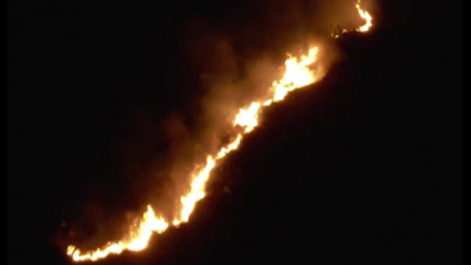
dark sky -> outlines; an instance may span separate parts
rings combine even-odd
[[[127,254],[98,264],[188,265],[195,264],[267,264],[279,261],[288,264],[308,263],[319,264],[463,264],[463,1],[378,1],[376,11],[377,27],[371,34],[350,36],[337,43],[344,58],[333,67],[323,82],[297,93],[264,114],[263,126],[246,139],[241,150],[233,154],[218,169],[207,200],[201,203],[190,224],[156,238],[148,250],[138,254]],[[309,11],[293,20],[291,15],[272,18],[274,14],[299,10],[286,8],[286,1],[212,1],[177,2],[146,4],[99,4],[7,1],[7,264],[71,264],[58,245],[61,222],[87,221],[89,211],[97,211],[103,220],[123,218],[126,212],[141,209],[154,179],[145,179],[154,160],[170,147],[162,131],[162,123],[177,112],[191,129],[200,122],[201,100],[207,92],[201,82],[200,73],[219,70],[196,55],[211,50],[213,37],[229,39],[239,59],[251,60],[261,53],[282,56],[285,48],[293,44],[286,40],[311,31]],[[317,1],[299,1],[298,7],[316,7]],[[290,32],[290,24],[304,26]],[[222,191],[229,186],[231,195]]]

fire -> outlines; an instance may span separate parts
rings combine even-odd
[[[362,1],[363,0],[359,0],[357,5],[356,6],[357,10],[358,9],[360,15],[366,22],[366,24],[358,29],[359,32],[363,32],[364,33],[370,31],[370,30],[373,26],[373,18],[371,14],[367,11],[362,9],[361,5]]]
[[[369,32],[374,25],[373,24],[373,16],[367,11],[362,8],[362,0],[358,0],[357,4],[356,5],[356,9],[358,10],[360,17],[364,20],[365,20],[366,24],[360,27],[353,31],[364,33]],[[333,38],[338,39],[344,35],[349,33],[352,32],[351,30],[343,29],[339,26],[337,26],[337,28],[333,30],[332,34],[331,35]]]
[[[255,102],[247,109],[241,109],[239,114],[237,116],[234,123],[234,126],[238,126],[245,127],[245,133],[249,133],[252,131],[259,125],[258,116],[262,106],[259,102]]]
[[[184,223],[189,222],[190,218],[193,213],[198,202],[202,200],[206,197],[206,190],[207,184],[211,177],[213,170],[217,167],[218,163],[234,151],[238,149],[245,135],[253,131],[259,124],[259,117],[263,110],[274,103],[284,100],[289,93],[296,90],[314,83],[319,80],[312,68],[316,64],[319,48],[313,46],[307,54],[298,58],[290,56],[285,65],[285,73],[282,79],[274,82],[271,90],[269,98],[252,102],[248,108],[242,108],[236,116],[233,123],[234,129],[240,127],[244,129],[244,134],[237,134],[233,141],[220,149],[220,151],[213,155],[208,155],[204,166],[198,166],[194,171],[191,177],[191,190],[180,199],[181,210],[171,224],[176,227]],[[67,253],[75,262],[92,261],[97,261],[105,258],[111,255],[118,255],[128,250],[134,252],[138,252],[147,248],[151,238],[154,233],[163,233],[170,227],[170,223],[163,218],[157,216],[152,206],[148,206],[148,210],[141,219],[141,220],[134,225],[128,235],[122,241],[115,243],[109,243],[102,248],[92,252],[84,253],[74,246],[70,246]]]
[[[110,242],[102,248],[92,252],[83,253],[74,246],[69,246],[67,254],[72,257],[74,261],[79,262],[90,261],[94,262],[105,258],[113,254],[118,256],[127,250],[137,252],[146,249],[151,238],[154,233],[162,234],[164,232],[169,228],[169,224],[162,218],[157,216],[154,210],[151,206],[148,206],[148,211],[143,216],[141,220],[136,222],[127,236],[119,242],[115,243]]]
[[[317,61],[317,57],[319,49],[315,47],[310,50],[308,54],[299,58],[294,58],[290,56],[286,63],[286,71],[284,77],[279,81],[274,82],[272,99],[256,101],[252,102],[248,108],[242,108],[233,123],[234,127],[241,126],[244,130],[245,134],[252,132],[259,124],[259,117],[264,107],[268,107],[274,102],[282,101],[290,92],[314,83],[317,79],[314,71],[310,69]],[[186,195],[182,197],[181,201],[183,209],[179,217],[172,223],[176,226],[188,222],[190,217],[193,212],[196,205],[199,201],[205,198],[206,185],[211,176],[212,172],[217,165],[218,161],[223,159],[232,152],[238,149],[243,139],[243,135],[239,134],[234,141],[227,146],[222,148],[216,156],[208,156],[206,166],[193,174],[193,179],[191,191]]]
[[[206,187],[209,180],[212,172],[217,165],[218,161],[223,159],[229,154],[233,151],[238,149],[243,139],[243,135],[239,135],[236,139],[226,147],[222,148],[216,157],[210,156],[207,157],[207,162],[205,167],[193,175],[193,179],[191,187],[191,191],[186,195],[181,198],[181,202],[183,206],[179,218],[175,219],[173,223],[176,226],[189,222],[190,217],[192,213],[193,213],[197,203],[206,197]]]
[[[67,251],[67,255],[77,262],[90,261],[94,262],[105,258],[111,255],[119,255],[126,251],[138,252],[147,248],[151,238],[155,233],[162,234],[172,225],[177,227],[184,223],[189,222],[197,204],[207,196],[206,191],[207,185],[215,168],[231,153],[239,148],[246,134],[253,132],[260,124],[260,116],[264,109],[278,102],[282,101],[292,92],[315,83],[322,78],[316,70],[320,48],[312,46],[306,54],[298,57],[290,55],[285,64],[283,77],[279,80],[275,81],[266,98],[257,100],[240,109],[234,119],[233,126],[234,131],[233,140],[214,154],[207,155],[205,164],[196,166],[190,178],[191,184],[188,193],[183,195],[179,201],[180,209],[173,221],[169,221],[162,217],[157,215],[152,206],[148,206],[147,212],[130,227],[130,231],[121,241],[114,243],[110,242],[100,249],[84,253],[75,246],[70,246]],[[366,32],[371,28],[373,19],[369,13],[361,9],[361,1],[356,5],[361,15],[368,23],[359,29],[360,32]],[[239,130],[243,128],[243,134]]]
[[[279,81],[274,82],[274,88],[275,94],[273,98],[273,102],[279,102],[285,99],[288,94],[293,91],[299,88],[304,87],[313,83],[317,82],[317,78],[313,70],[309,68],[315,63],[316,63],[319,50],[316,46],[309,51],[308,55],[304,55],[301,59],[295,58],[291,58],[287,60],[286,65],[286,73],[283,79]]]

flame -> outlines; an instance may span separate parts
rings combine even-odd
[[[290,57],[286,63],[286,71],[284,77],[279,81],[275,81],[272,88],[273,94],[271,99],[256,101],[252,102],[248,108],[241,108],[233,123],[234,127],[240,127],[244,128],[244,135],[252,132],[259,124],[259,117],[264,107],[268,107],[275,102],[279,102],[286,98],[289,93],[297,89],[314,83],[317,79],[314,72],[310,68],[317,62],[318,48],[316,47],[310,49],[309,54],[298,58]],[[179,217],[172,223],[176,226],[188,222],[190,217],[193,212],[196,205],[200,200],[204,199],[206,195],[205,191],[207,182],[210,178],[212,172],[217,165],[218,160],[222,160],[233,151],[238,149],[243,139],[243,135],[239,134],[234,141],[227,146],[222,148],[216,157],[208,156],[206,166],[195,174],[193,176],[192,189],[188,194],[182,197],[181,201],[183,209]]]
[[[220,162],[231,153],[239,148],[246,134],[253,132],[260,124],[260,116],[264,109],[278,102],[282,101],[292,92],[317,82],[322,77],[314,69],[318,61],[319,47],[311,47],[307,53],[299,57],[294,57],[290,55],[285,64],[283,77],[279,80],[275,81],[266,98],[255,101],[240,109],[233,121],[234,136],[232,141],[217,152],[206,157],[206,163],[196,167],[191,175],[191,183],[189,192],[180,198],[181,209],[177,214],[173,221],[169,222],[164,218],[156,215],[154,208],[149,205],[146,213],[131,226],[130,231],[122,240],[116,243],[109,243],[97,250],[84,253],[75,246],[70,246],[67,250],[67,255],[77,262],[90,261],[94,262],[105,258],[111,255],[119,255],[126,251],[138,252],[147,248],[154,233],[162,234],[172,225],[177,227],[184,223],[189,222],[197,204],[206,197],[206,188],[213,172]],[[361,8],[361,0],[358,1],[357,8],[362,16],[368,23],[357,30],[361,32],[369,31],[372,26],[373,19],[369,13]],[[240,133],[239,127],[243,129],[243,133]]]
[[[262,106],[263,105],[258,102],[254,102],[249,108],[245,109],[241,109],[235,120],[234,125],[234,126],[238,126],[245,127],[245,133],[249,133],[252,131],[259,125],[258,116]]]
[[[191,187],[191,191],[186,195],[181,198],[181,202],[183,206],[179,218],[176,218],[173,222],[174,226],[178,226],[184,223],[189,222],[190,217],[194,211],[197,203],[206,197],[206,187],[209,180],[212,172],[217,165],[218,161],[223,159],[229,154],[233,151],[238,149],[243,139],[243,137],[240,133],[235,140],[226,147],[222,148],[216,157],[210,156],[207,157],[207,162],[206,166],[195,174],[193,174],[193,179]]]
[[[363,0],[359,0],[356,6],[356,7],[358,10],[360,15],[366,22],[366,24],[358,29],[359,32],[363,32],[364,33],[370,31],[370,30],[373,26],[373,18],[371,14],[367,11],[362,9],[361,5],[362,1]]]
[[[151,238],[154,233],[162,234],[164,232],[169,228],[169,224],[162,218],[157,216],[154,210],[151,206],[148,206],[148,210],[143,216],[141,220],[135,223],[128,235],[124,239],[119,242],[115,243],[110,242],[102,248],[98,249],[98,250],[86,253],[82,253],[76,246],[69,246],[67,253],[70,256],[77,262],[92,261],[94,262],[105,258],[113,254],[118,256],[127,250],[137,252],[146,249]]]
[[[373,22],[374,19],[372,15],[367,11],[362,8],[362,0],[358,0],[357,5],[356,3],[356,8],[358,11],[361,18],[365,20],[366,24],[360,27],[353,31],[364,33],[369,32],[374,25]],[[337,28],[332,31],[331,37],[338,39],[342,37],[342,36],[351,32],[353,32],[349,30],[340,28],[340,26],[337,27]]]
[[[284,77],[279,81],[274,82],[273,86],[274,88],[275,94],[273,98],[273,102],[279,102],[285,99],[288,94],[293,91],[299,88],[304,87],[311,84],[316,82],[317,80],[315,73],[310,68],[316,62],[319,51],[319,47],[315,47],[309,50],[309,54],[301,57],[301,59],[291,57],[286,63],[286,73]]]
[[[274,82],[271,90],[269,98],[253,102],[246,108],[242,108],[236,116],[233,123],[234,129],[241,126],[245,132],[237,134],[233,141],[221,148],[219,152],[214,155],[208,155],[204,166],[198,166],[191,176],[191,188],[189,192],[180,199],[181,209],[176,218],[171,223],[176,227],[188,222],[195,209],[197,203],[206,197],[206,190],[207,184],[211,177],[213,171],[217,166],[219,161],[223,160],[229,154],[238,149],[245,135],[253,131],[259,124],[259,117],[264,108],[271,106],[273,103],[283,101],[289,93],[295,90],[309,85],[318,81],[315,71],[311,69],[317,61],[319,48],[313,46],[307,54],[298,58],[290,55],[285,65],[285,73],[282,79]],[[127,250],[135,252],[141,251],[147,248],[151,238],[154,233],[163,233],[170,227],[170,223],[163,218],[157,216],[152,206],[148,206],[148,210],[141,219],[141,220],[134,225],[128,235],[124,239],[117,243],[109,243],[102,248],[95,251],[84,253],[75,246],[69,246],[67,253],[75,262],[92,261],[97,261],[105,258],[111,255],[118,255]]]
[[[286,98],[289,93],[295,90],[311,84],[318,80],[314,71],[310,69],[317,61],[317,56],[319,51],[319,47],[312,47],[308,54],[298,58],[290,57],[286,63],[286,71],[284,77],[279,81],[274,81],[272,91],[273,94],[271,99],[260,100],[252,102],[248,108],[242,108],[236,117],[233,124],[235,128],[239,126],[243,128],[245,134],[252,132],[259,124],[259,117],[264,107],[268,107],[275,102],[279,102]],[[179,216],[173,223],[176,226],[188,222],[195,208],[196,204],[206,196],[205,189],[212,172],[217,165],[218,161],[223,159],[232,152],[238,149],[243,139],[243,134],[239,134],[234,141],[227,146],[222,148],[216,157],[208,156],[206,166],[195,174],[193,174],[193,178],[191,191],[186,195],[182,197],[181,201],[183,209]]]

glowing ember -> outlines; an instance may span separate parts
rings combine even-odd
[[[182,224],[189,222],[192,215],[198,202],[205,198],[207,185],[213,171],[217,167],[219,162],[229,155],[232,152],[238,149],[245,135],[253,131],[260,123],[259,118],[264,108],[268,107],[277,102],[283,101],[289,93],[312,84],[320,80],[320,77],[315,70],[318,59],[319,47],[312,47],[305,55],[298,57],[294,57],[290,55],[285,64],[284,74],[282,78],[274,82],[272,88],[266,98],[255,101],[250,104],[245,108],[241,108],[235,118],[233,124],[235,132],[240,128],[244,129],[244,133],[235,133],[233,139],[230,143],[223,147],[216,153],[207,155],[205,164],[196,167],[191,176],[191,183],[189,192],[181,197],[180,204],[180,212],[175,214],[176,218],[172,221],[168,222],[163,218],[157,216],[154,209],[150,206],[145,214],[131,227],[127,235],[120,241],[116,243],[109,243],[97,250],[85,253],[74,246],[70,246],[67,251],[67,255],[73,258],[75,262],[92,261],[97,261],[105,258],[111,255],[117,255],[121,254],[125,251],[130,251],[137,252],[146,249],[154,233],[163,233],[169,228],[171,224],[177,227]],[[372,18],[369,13],[361,9],[361,1],[356,5],[361,15],[368,23],[359,29],[360,32],[367,32],[372,26]]]

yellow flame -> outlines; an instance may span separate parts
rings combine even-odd
[[[226,147],[223,147],[215,158],[212,156],[207,156],[207,163],[205,167],[201,170],[195,174],[193,174],[193,179],[191,187],[191,191],[186,195],[182,197],[181,202],[183,206],[179,218],[176,218],[173,222],[174,226],[178,226],[184,223],[189,222],[190,217],[194,211],[197,203],[206,197],[206,187],[209,180],[212,172],[217,165],[217,161],[224,158],[233,151],[238,149],[243,138],[243,135],[238,135],[236,139]]]
[[[213,171],[221,160],[234,151],[238,149],[245,135],[253,131],[259,124],[259,117],[264,108],[269,106],[276,102],[284,100],[289,93],[295,90],[311,84],[318,80],[314,71],[311,69],[317,61],[317,57],[319,50],[317,47],[312,47],[307,54],[298,58],[290,56],[285,65],[285,73],[282,79],[274,82],[269,94],[272,94],[269,99],[261,100],[252,102],[248,108],[242,108],[236,116],[233,123],[234,127],[242,127],[244,130],[244,134],[238,134],[231,143],[221,148],[219,152],[214,155],[208,155],[204,166],[197,167],[192,175],[190,191],[181,198],[181,210],[178,215],[172,223],[176,227],[184,223],[189,222],[190,218],[193,213],[198,202],[205,198],[207,185]],[[131,228],[130,232],[124,239],[117,243],[109,243],[102,248],[92,252],[82,253],[76,246],[70,246],[67,253],[75,262],[90,261],[97,261],[105,258],[111,255],[118,255],[127,250],[136,252],[141,251],[147,248],[151,238],[154,233],[163,233],[169,228],[170,224],[160,217],[157,217],[153,208],[148,205],[148,210],[137,224]]]
[[[304,87],[313,83],[317,80],[315,73],[311,68],[317,61],[317,57],[319,50],[317,47],[313,47],[308,54],[299,58],[294,58],[290,56],[286,63],[286,69],[284,77],[279,81],[274,82],[272,90],[273,94],[271,99],[252,102],[248,108],[242,108],[233,123],[234,127],[240,126],[245,129],[245,134],[252,132],[259,124],[259,117],[264,107],[267,107],[276,102],[282,101],[289,93],[297,89]],[[243,134],[239,134],[235,140],[226,147],[223,147],[216,157],[208,156],[206,166],[195,174],[193,175],[192,188],[188,194],[182,197],[181,201],[183,208],[180,214],[180,218],[178,218],[172,223],[176,226],[188,222],[195,208],[196,204],[206,196],[205,192],[207,183],[210,178],[212,172],[217,165],[218,160],[221,160],[233,151],[238,149],[243,138]]]
[[[300,58],[295,58],[293,57],[287,60],[286,65],[286,72],[284,77],[279,81],[275,81],[273,85],[274,90],[275,94],[273,98],[273,102],[279,102],[285,99],[288,94],[293,91],[299,88],[304,87],[311,84],[316,82],[317,78],[314,72],[310,67],[315,63],[316,63],[319,50],[316,46],[309,51],[308,55],[304,55]]]
[[[72,257],[74,261],[79,262],[90,261],[94,262],[105,258],[113,254],[118,256],[127,250],[137,252],[146,249],[151,238],[154,233],[158,233],[160,234],[164,232],[169,228],[169,224],[162,218],[157,216],[154,210],[151,206],[148,206],[148,211],[143,215],[142,219],[132,226],[128,235],[124,239],[119,242],[115,243],[110,242],[103,247],[97,250],[84,253],[75,246],[69,246],[67,254]]]
[[[258,119],[258,115],[261,109],[262,105],[258,102],[254,102],[249,108],[245,109],[241,109],[239,113],[236,117],[234,124],[234,126],[238,126],[245,127],[245,133],[249,133],[255,129],[258,125],[259,123]]]
[[[67,250],[67,255],[77,262],[90,261],[94,262],[105,258],[111,255],[117,255],[121,254],[125,251],[139,252],[147,248],[151,238],[155,233],[161,234],[168,230],[171,224],[176,227],[184,223],[189,222],[197,204],[206,197],[206,189],[212,173],[220,161],[226,157],[232,152],[238,149],[246,134],[250,133],[261,124],[259,119],[264,108],[268,107],[275,103],[283,101],[287,97],[289,93],[312,84],[320,80],[320,77],[314,69],[318,59],[319,47],[312,47],[305,55],[298,57],[294,57],[290,55],[285,64],[284,73],[282,78],[274,82],[269,94],[267,98],[255,101],[250,104],[245,108],[241,108],[235,117],[233,123],[234,129],[240,127],[244,129],[244,133],[236,133],[233,141],[221,148],[219,152],[207,156],[205,165],[197,166],[191,176],[191,185],[188,193],[182,196],[180,201],[181,209],[177,216],[172,222],[168,222],[162,217],[157,216],[152,206],[148,206],[147,212],[130,228],[130,232],[120,241],[116,243],[109,243],[97,250],[84,253],[75,246],[70,246]],[[368,32],[372,26],[373,19],[369,13],[361,8],[361,0],[358,1],[357,8],[362,16],[368,23],[357,30],[361,32]]]
[[[364,33],[370,31],[370,30],[373,26],[373,18],[371,14],[367,11],[362,9],[361,5],[362,1],[363,0],[359,0],[357,5],[356,6],[357,10],[358,9],[360,15],[366,22],[366,24],[359,28],[358,31]]]
[[[357,32],[365,33],[370,31],[373,26],[374,26],[373,21],[374,19],[372,15],[367,11],[362,8],[362,0],[358,0],[357,5],[356,3],[356,8],[358,11],[360,16],[366,23],[362,26],[356,29]],[[338,28],[332,31],[331,37],[338,39],[344,35],[348,33],[353,32],[352,31],[345,29]]]

